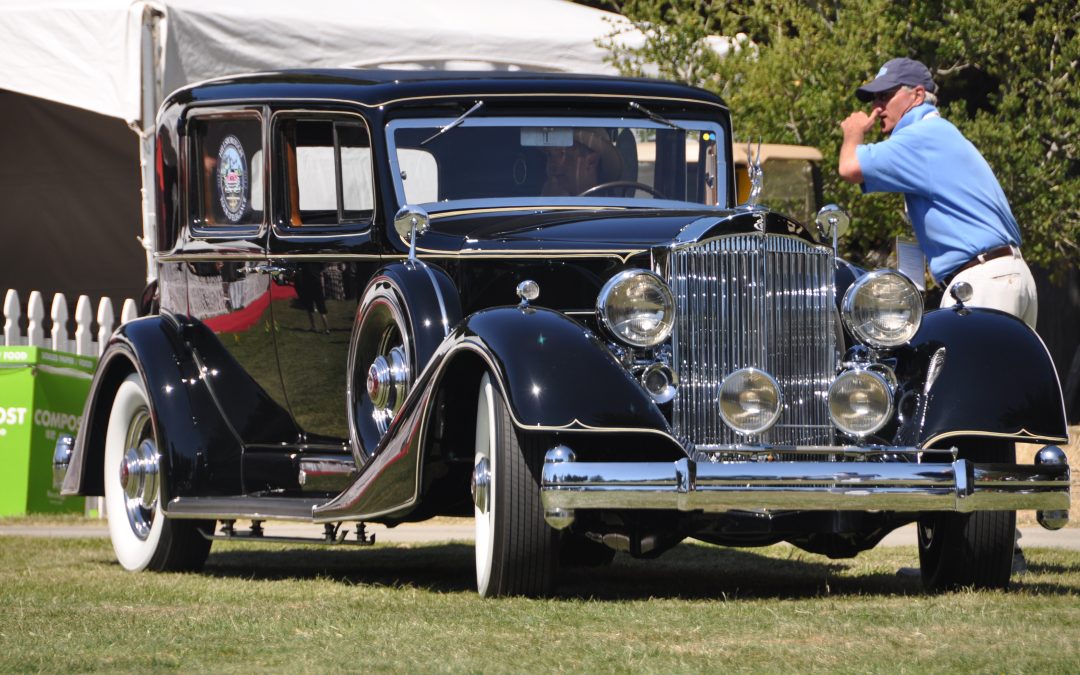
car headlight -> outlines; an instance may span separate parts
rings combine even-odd
[[[874,347],[892,347],[906,343],[913,337],[920,327],[923,311],[922,295],[907,277],[893,270],[879,270],[861,277],[846,291],[842,303],[842,314],[845,325],[857,339]]]
[[[736,371],[725,377],[719,388],[719,409],[722,418],[727,425],[737,432],[743,434],[757,434],[766,431],[776,423],[782,411],[782,399],[778,383],[770,374],[752,367],[748,367]]]
[[[828,394],[828,400],[830,415],[835,426],[847,433],[857,437],[862,437],[878,431],[891,419],[893,409],[892,398],[892,389],[886,377],[882,373],[859,368],[841,373],[831,385]]]
[[[667,284],[654,273],[639,269],[623,271],[611,278],[603,287],[597,299],[597,312],[602,325],[616,338],[634,347],[651,347],[663,342],[671,333],[674,323],[674,298]]]

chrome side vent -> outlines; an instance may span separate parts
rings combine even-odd
[[[673,428],[683,442],[704,450],[712,446],[766,443],[774,445],[831,445],[834,431],[828,414],[827,391],[836,369],[836,329],[834,261],[833,251],[789,236],[754,233],[726,236],[672,249],[667,261],[668,280],[676,297],[677,318],[673,336],[673,360],[680,384],[673,411]],[[775,427],[756,436],[739,436],[722,422],[718,409],[718,387],[726,375],[748,365],[762,369],[775,376],[783,395],[783,411]]]

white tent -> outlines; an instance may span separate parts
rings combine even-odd
[[[292,0],[0,0],[0,200],[6,207],[0,223],[10,245],[0,247],[0,286],[122,295],[132,292],[133,282],[104,281],[120,267],[145,271],[141,257],[130,263],[136,234],[142,233],[147,250],[153,245],[154,208],[152,191],[144,190],[140,204],[138,186],[152,185],[153,117],[165,95],[177,88],[212,77],[252,71],[301,67],[371,67],[530,70],[613,73],[597,40],[621,28],[620,41],[640,40],[620,16],[560,0],[395,0],[391,2],[336,0],[303,3]]]

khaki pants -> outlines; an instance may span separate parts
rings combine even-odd
[[[996,258],[970,268],[957,274],[945,290],[940,307],[945,308],[957,304],[950,292],[953,285],[960,281],[964,281],[970,284],[973,290],[973,297],[966,305],[974,307],[986,307],[1000,310],[1018,317],[1034,330],[1037,317],[1037,290],[1029,268],[1020,255]]]

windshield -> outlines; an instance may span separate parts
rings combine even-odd
[[[398,203],[436,205],[447,201],[460,208],[513,205],[558,205],[671,206],[665,203],[720,205],[727,204],[726,139],[719,123],[703,121],[673,120],[681,129],[645,119],[607,118],[544,118],[468,117],[457,126],[440,133],[454,118],[396,120],[388,125],[387,131]]]

